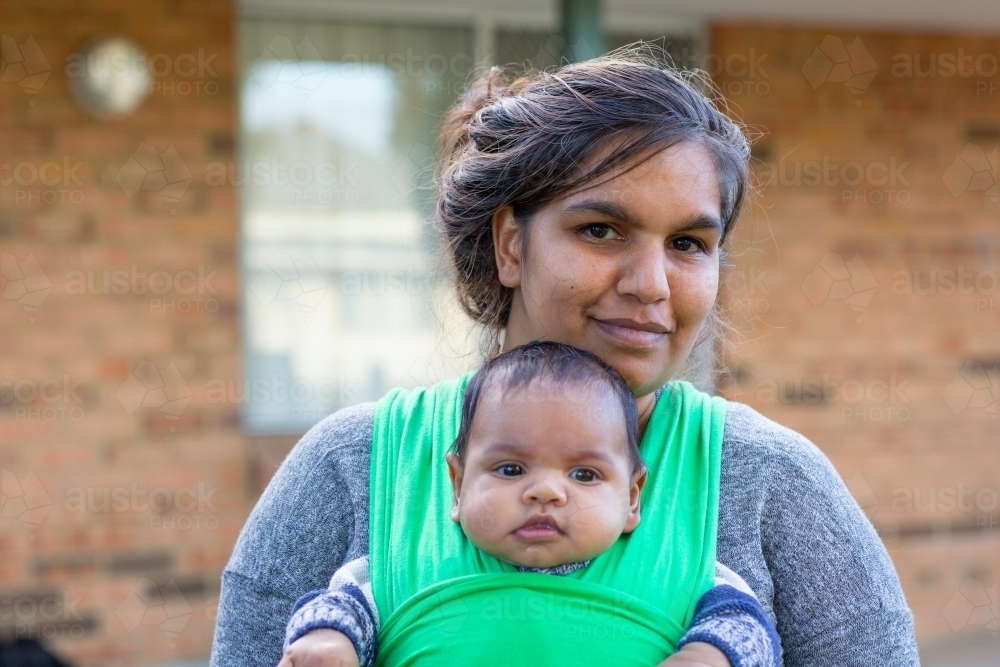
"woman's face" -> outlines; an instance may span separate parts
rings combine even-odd
[[[494,238],[501,283],[515,290],[504,345],[506,350],[535,339],[553,340],[591,351],[620,372],[638,398],[649,394],[671,379],[684,363],[712,309],[717,294],[722,226],[718,177],[710,153],[700,145],[687,143],[668,148],[632,169],[547,204],[536,213],[525,228],[516,223],[509,208],[500,210],[494,218]]]

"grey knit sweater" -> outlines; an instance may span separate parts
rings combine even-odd
[[[717,559],[748,582],[779,631],[787,667],[909,667],[919,665],[912,619],[890,559],[875,532],[825,456],[804,437],[769,420],[745,405],[729,402],[723,442]],[[339,411],[312,428],[294,448],[271,481],[245,525],[224,573],[211,665],[215,667],[275,667],[280,659],[288,613],[301,594],[326,586],[340,565],[365,555],[368,549],[368,485],[374,406],[372,402]]]

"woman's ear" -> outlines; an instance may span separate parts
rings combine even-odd
[[[492,230],[497,267],[501,284],[509,288],[517,288],[520,284],[522,253],[522,226],[516,222],[511,205],[500,208],[492,217]]]
[[[648,475],[647,469],[643,466],[640,473],[634,475],[630,489],[630,502],[629,513],[623,533],[631,533],[640,524],[640,501],[642,489],[643,489]]]
[[[449,475],[453,486],[453,493],[454,501],[450,516],[453,521],[460,522],[459,509],[459,502],[463,473],[462,463],[457,454],[453,452],[449,452],[446,456],[449,471]]]

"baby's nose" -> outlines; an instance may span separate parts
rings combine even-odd
[[[530,482],[525,490],[525,501],[531,503],[558,503],[565,502],[567,495],[566,490],[560,475],[553,473],[547,473],[537,477]]]

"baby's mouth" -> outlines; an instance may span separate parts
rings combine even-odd
[[[543,541],[562,535],[563,533],[555,519],[551,516],[539,515],[535,515],[530,518],[513,533],[522,539],[529,541]]]

